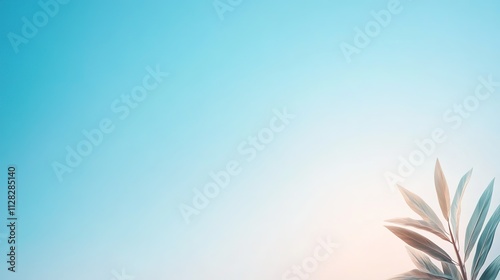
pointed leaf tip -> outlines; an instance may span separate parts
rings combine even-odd
[[[480,280],[487,280],[496,279],[500,271],[500,256],[498,256],[488,267],[483,273],[481,277],[480,276]]]
[[[466,233],[464,246],[465,254],[465,260],[468,259],[478,239],[483,227],[491,202],[493,190],[493,180],[486,189],[481,196],[477,205],[474,211],[466,229]]]
[[[447,221],[449,221],[450,211],[450,197],[448,185],[445,178],[444,174],[442,170],[441,165],[438,158],[436,162],[435,171],[435,186],[440,206],[441,209],[444,217]]]
[[[466,173],[461,179],[458,186],[451,206],[450,213],[450,219],[452,232],[455,237],[459,237],[459,230],[461,211],[461,207],[463,196],[470,180],[473,171],[472,169]],[[458,244],[459,238],[456,238]]]
[[[434,211],[424,200],[417,195],[404,188],[405,187],[398,186],[400,191],[408,206],[424,220],[432,224],[440,230],[441,232],[446,233],[443,224]]]
[[[391,226],[384,226],[387,228],[394,234],[406,243],[412,247],[425,253],[437,260],[450,263],[453,263],[453,261],[449,255],[441,248],[431,241],[425,237],[415,232],[403,228]]]
[[[477,277],[481,269],[484,264],[492,246],[494,240],[495,234],[497,227],[500,222],[500,204],[495,211],[486,225],[480,237],[478,242],[474,259],[472,267],[472,278],[473,280],[477,279]]]

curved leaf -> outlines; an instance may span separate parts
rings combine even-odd
[[[398,187],[404,198],[409,207],[426,221],[430,222],[436,225],[442,232],[446,232],[441,221],[437,216],[430,206],[421,198],[417,195],[398,185]]]
[[[457,238],[455,238],[458,245],[459,237],[459,228],[461,212],[461,206],[463,195],[468,184],[472,173],[472,168],[468,173],[463,176],[460,181],[451,206],[450,215],[450,220],[452,227],[453,235]]]
[[[441,231],[436,225],[430,222],[423,220],[417,220],[409,218],[398,218],[394,219],[386,220],[386,222],[393,223],[405,226],[408,226],[416,228],[427,231],[434,234],[444,240],[450,242],[449,238],[448,237],[445,232]]]
[[[439,160],[436,161],[434,180],[435,178],[435,186],[440,206],[443,215],[446,220],[449,221],[450,209],[450,197],[448,185],[441,167]]]
[[[453,263],[451,257],[442,249],[434,243],[425,237],[417,233],[403,228],[391,226],[385,226],[387,228],[406,243],[412,247],[426,253],[437,260],[446,262]]]
[[[494,213],[486,225],[479,239],[477,246],[472,268],[472,280],[476,280],[480,270],[485,262],[492,245],[497,227],[500,221],[500,206],[498,206]]]
[[[410,257],[412,261],[419,270],[428,273],[435,275],[443,275],[443,272],[432,262],[428,256],[410,247],[407,247],[407,250]]]
[[[461,280],[463,279],[458,269],[455,265],[444,262],[440,263],[442,264],[444,274],[449,276],[454,280]]]
[[[466,230],[465,243],[465,260],[467,260],[471,253],[480,234],[487,215],[491,200],[492,196],[494,179],[483,193],[476,207],[470,220]]]
[[[488,267],[484,272],[480,278],[480,280],[487,280],[496,279],[497,276],[500,270],[500,256],[498,256]]]

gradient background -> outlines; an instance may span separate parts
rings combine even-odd
[[[416,147],[413,141],[428,137],[434,128],[442,127],[449,137],[403,184],[420,195],[439,211],[432,180],[435,161],[439,156],[453,193],[461,176],[474,167],[471,183],[465,195],[462,226],[466,223],[482,191],[493,177],[499,177],[500,139],[500,89],[487,100],[456,131],[443,121],[442,114],[474,92],[478,76],[490,74],[500,81],[499,1],[402,1],[403,11],[348,65],[339,47],[341,42],[353,43],[354,27],[362,27],[371,19],[370,11],[384,9],[389,1],[245,1],[220,20],[210,1],[73,1],[60,7],[60,12],[15,54],[7,37],[8,32],[20,33],[23,15],[29,18],[40,9],[36,1],[0,1],[0,50],[0,84],[1,182],[6,182],[7,165],[14,163],[18,169],[18,274],[9,273],[5,262],[0,265],[0,279],[112,279],[112,271],[124,270],[138,280],[161,279],[278,280],[287,269],[312,255],[318,237],[331,236],[340,246],[310,279],[384,279],[412,268],[403,243],[383,227],[384,219],[414,215],[397,192],[390,191],[383,173],[396,171],[399,156],[407,157]],[[297,117],[251,162],[242,165],[243,172],[187,226],[177,207],[192,200],[193,188],[203,188],[212,170],[221,170],[229,160],[238,158],[237,145],[266,126],[274,110],[285,107]],[[66,145],[74,146],[83,139],[82,129],[94,129],[105,116],[113,119],[117,128],[61,183],[50,166],[55,161],[64,162]],[[111,102],[141,83],[147,65],[158,66],[171,74],[126,120],[119,121],[110,110]],[[2,191],[0,201],[2,226],[6,215],[6,191]],[[498,186],[493,195],[492,207],[500,203]],[[7,250],[5,239],[0,240],[1,261]],[[498,236],[490,255],[500,252]]]

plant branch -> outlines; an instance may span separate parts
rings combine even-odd
[[[458,262],[461,272],[463,280],[468,280],[466,272],[465,263],[463,262],[459,252],[458,245],[451,229],[450,223],[448,221],[448,227],[450,232],[451,240],[452,243],[457,257],[458,258]]]

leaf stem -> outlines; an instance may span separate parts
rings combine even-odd
[[[459,252],[459,250],[457,246],[457,241],[456,243],[455,238],[451,229],[450,223],[448,221],[448,226],[450,233],[451,239],[456,255],[458,259],[458,263],[460,268],[463,280],[468,280],[467,276],[464,262],[463,262]]]

